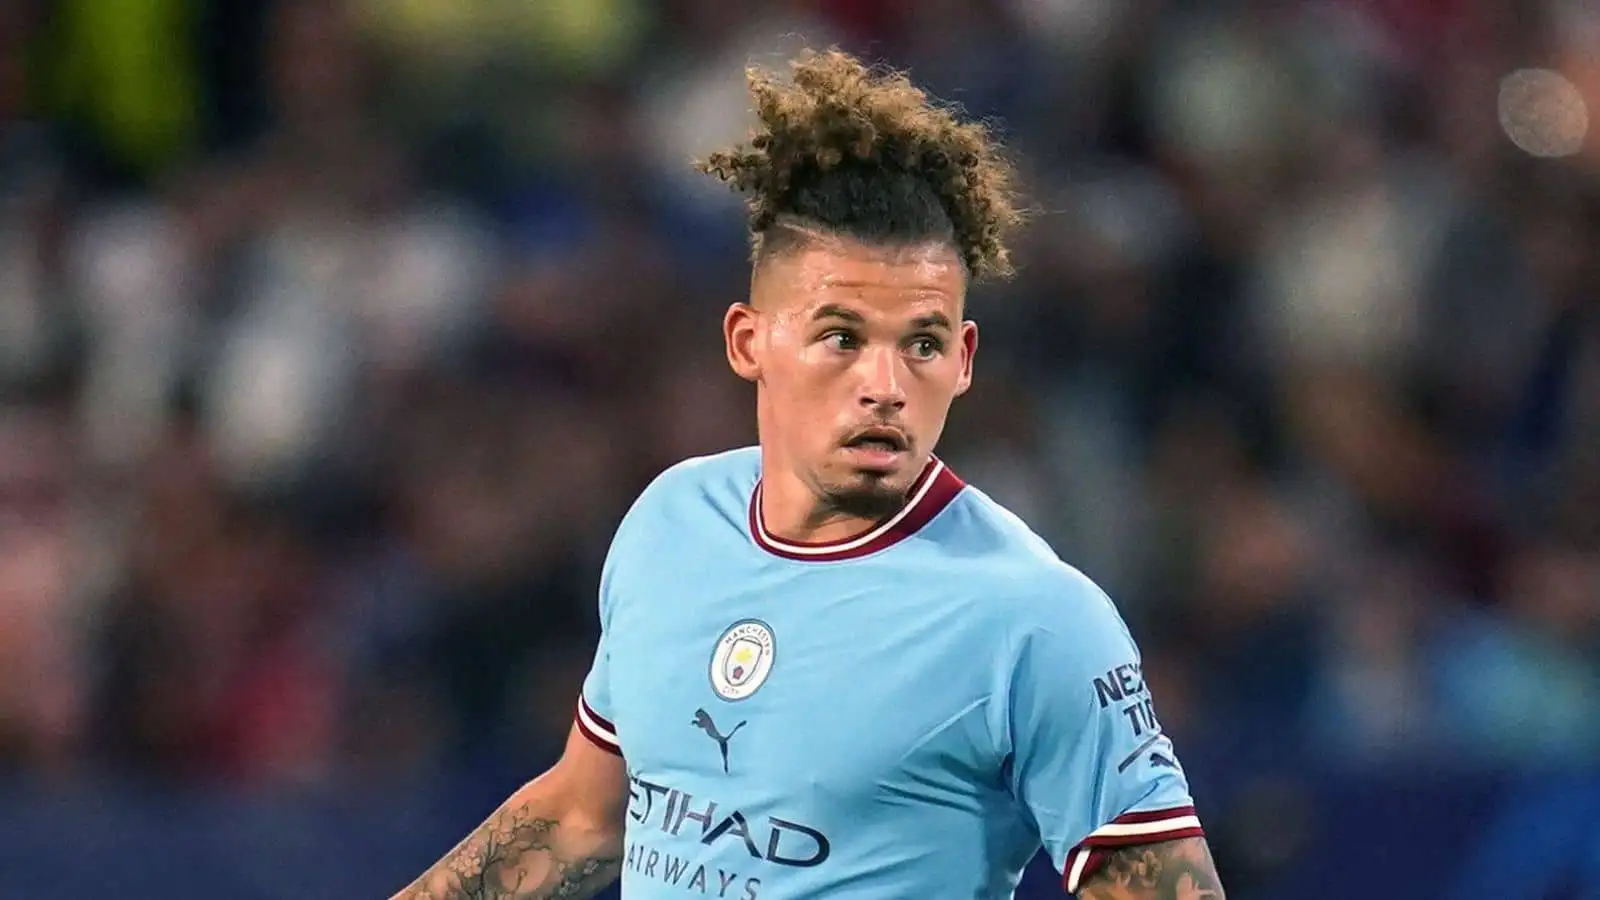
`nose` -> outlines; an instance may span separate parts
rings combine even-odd
[[[905,405],[901,356],[888,347],[863,353],[860,360],[862,379],[859,401],[863,407],[884,411],[900,411]]]

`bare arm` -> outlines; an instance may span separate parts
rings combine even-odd
[[[463,841],[391,900],[546,900],[550,898],[589,898],[613,881],[620,870],[624,816],[629,791],[623,759],[596,747],[574,728],[560,763],[516,792]]]
[[[1078,900],[1224,900],[1224,894],[1205,838],[1193,837],[1159,843],[1119,848],[1111,852],[1103,867],[1082,884],[1077,891]]]

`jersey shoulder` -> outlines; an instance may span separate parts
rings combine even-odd
[[[747,516],[750,494],[759,475],[760,459],[758,447],[744,447],[713,454],[685,459],[668,467],[656,476],[637,497],[617,530],[619,540],[629,533],[684,527],[703,527],[708,519],[731,520],[740,525]]]
[[[608,616],[620,584],[637,586],[654,578],[661,560],[693,558],[709,565],[726,556],[725,551],[736,545],[747,531],[750,498],[759,470],[759,452],[754,448],[741,448],[720,453],[683,460],[662,471],[639,493],[613,534],[601,572],[601,604],[603,617]]]
[[[997,621],[1013,628],[1057,630],[1073,623],[1097,622],[1116,629],[1123,629],[1120,614],[1111,598],[1090,576],[1062,559],[1050,545],[1015,514],[977,488],[967,484],[945,518],[946,533],[943,537],[953,556],[965,563],[959,566],[962,576],[981,584]]]

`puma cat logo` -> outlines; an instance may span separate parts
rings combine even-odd
[[[696,710],[692,724],[703,731],[718,744],[725,774],[729,773],[729,754],[728,743],[736,732],[746,724],[744,720],[737,724],[725,735],[721,733],[711,716],[707,711],[702,708]]]

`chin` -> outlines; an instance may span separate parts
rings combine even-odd
[[[828,504],[839,511],[862,518],[873,519],[884,518],[897,512],[904,506],[917,473],[903,464],[892,469],[853,467],[836,480],[832,479],[825,489]]]

